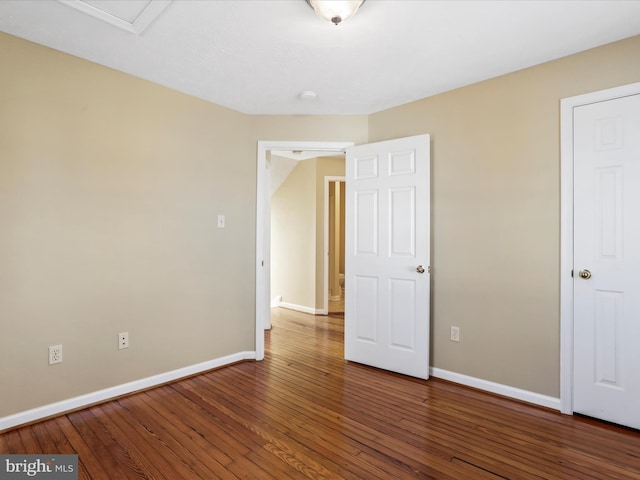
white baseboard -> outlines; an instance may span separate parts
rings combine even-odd
[[[433,367],[430,367],[430,374],[434,377],[439,378],[464,385],[522,401],[553,409],[559,411],[561,406],[559,398],[552,397],[521,389],[453,372]]]
[[[17,426],[53,416],[69,411],[106,401],[110,399],[163,384],[209,370],[244,360],[256,359],[255,351],[244,351],[186,367],[123,384],[21,412],[0,418],[0,432]],[[439,378],[511,398],[560,411],[560,399],[473,377],[437,368],[431,366],[429,375]],[[282,307],[307,313],[316,314],[316,310],[293,304],[280,303]]]
[[[244,360],[256,359],[256,354],[252,351],[244,351],[160,374],[72,398],[21,412],[0,418],[0,432],[4,430],[80,408],[106,401],[110,399],[170,382],[185,377]]]
[[[282,302],[282,297],[283,296],[279,295],[273,298],[271,302],[271,308],[274,308],[280,306]]]
[[[324,310],[320,309],[315,309],[310,307],[293,304],[285,302],[280,302],[279,307],[285,308],[310,314],[315,315],[320,315],[324,314]]]

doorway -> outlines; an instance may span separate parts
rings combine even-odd
[[[640,358],[635,354],[640,335],[638,283],[633,280],[634,267],[640,259],[640,222],[632,210],[639,201],[637,193],[640,182],[640,114],[640,83],[625,86],[562,100],[562,201],[561,324],[561,406],[563,414],[576,412],[640,429],[640,418],[635,407],[640,400],[640,382],[637,375]]]
[[[324,313],[330,315],[344,315],[345,275],[345,256],[346,204],[345,200],[346,190],[345,176],[327,176],[324,180],[325,185],[324,206],[325,233],[324,242],[324,283],[325,297]]]
[[[270,201],[271,209],[271,244],[269,264],[271,268],[270,284],[272,305],[315,315],[325,315],[329,313],[328,307],[335,311],[336,303],[342,300],[340,292],[340,275],[344,270],[344,236],[344,225],[339,225],[344,216],[344,197],[335,187],[337,182],[344,180],[345,166],[345,155],[312,151],[273,151],[271,153],[270,165],[271,195]]]
[[[302,142],[259,142],[258,146],[256,316],[256,360],[264,359],[264,328],[270,320],[270,302],[265,294],[269,286],[270,255],[265,240],[270,209],[270,198],[265,193],[267,156],[275,150],[309,150],[346,153],[345,278],[346,301],[345,306],[345,359],[392,371],[427,379],[429,370],[430,302],[429,288],[430,220],[430,135],[425,134],[363,145]],[[316,191],[317,182],[310,185]]]
[[[269,288],[271,274],[269,237],[270,239],[270,221],[271,211],[269,181],[269,157],[272,151],[313,151],[340,154],[344,154],[347,147],[353,146],[354,142],[320,142],[288,141],[259,141],[257,155],[257,194],[256,227],[256,327],[255,334],[256,360],[264,360],[264,330],[270,328],[271,293]]]

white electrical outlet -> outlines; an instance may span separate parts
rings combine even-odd
[[[452,341],[459,342],[460,340],[460,331],[459,327],[455,326],[451,326],[450,335],[450,340]]]
[[[120,332],[118,335],[118,348],[119,350],[128,348],[129,346],[129,336],[128,332]]]
[[[63,360],[63,354],[62,345],[57,345],[53,346],[49,346],[49,360],[48,362],[50,365],[53,364],[61,363]]]
[[[217,227],[220,228],[225,228],[225,215],[218,215],[217,220]]]

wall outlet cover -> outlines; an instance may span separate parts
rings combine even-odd
[[[459,342],[460,340],[460,331],[459,327],[455,326],[451,326],[450,337],[451,341]]]
[[[120,350],[125,349],[129,347],[129,336],[128,332],[122,332],[118,333],[118,349]]]
[[[62,349],[62,345],[57,345],[53,346],[49,346],[48,355],[49,360],[48,361],[49,365],[60,363],[63,361]]]

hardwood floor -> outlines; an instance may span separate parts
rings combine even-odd
[[[262,362],[245,362],[1,434],[0,453],[79,453],[80,479],[418,479],[492,480],[503,479],[640,479],[640,433],[586,419],[563,415],[435,379],[425,382],[342,361],[343,319],[334,317],[317,317],[277,308],[272,319],[273,329],[266,334],[267,358]]]
[[[328,303],[328,309],[329,315],[336,314],[340,314],[344,315],[344,305],[345,301],[343,296],[340,300],[335,301],[329,300]]]

